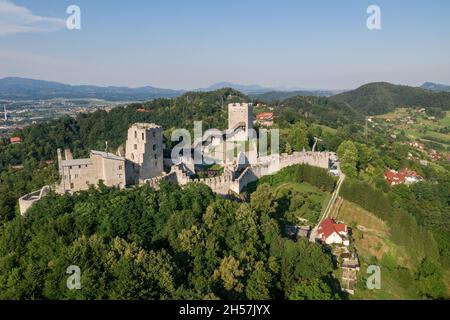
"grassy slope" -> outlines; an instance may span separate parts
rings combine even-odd
[[[309,196],[312,197],[316,200],[322,204],[322,209],[321,214],[323,213],[331,196],[331,194],[327,192],[323,192],[314,186],[308,183],[286,182],[288,183],[283,183],[277,186],[275,190],[277,199],[281,198],[283,195],[290,191],[296,193],[310,193],[314,194]],[[319,218],[318,216],[316,221],[310,221],[316,223]]]
[[[397,271],[393,271],[383,265],[393,263],[410,268],[412,268],[410,259],[403,248],[396,245],[390,240],[391,231],[385,222],[371,213],[352,203],[344,201],[338,213],[338,219],[356,227],[353,229],[354,243],[358,253],[361,265],[361,270],[359,273],[359,280],[357,292],[352,298],[357,299],[418,299],[413,290],[404,285],[411,279],[406,279]],[[367,267],[374,263],[374,257],[377,257],[377,263],[381,268],[381,290],[368,290],[365,286],[365,279]]]

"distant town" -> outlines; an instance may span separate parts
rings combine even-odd
[[[98,99],[72,99],[56,98],[47,100],[0,100],[0,136],[6,136],[15,130],[25,128],[35,123],[44,123],[50,120],[65,116],[73,117],[81,113],[88,113],[99,109],[108,111],[115,107],[129,103],[130,102],[114,102]]]

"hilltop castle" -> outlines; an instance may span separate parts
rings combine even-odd
[[[193,182],[207,184],[214,192],[226,196],[229,192],[240,193],[246,185],[266,175],[274,174],[284,167],[296,164],[307,164],[324,168],[328,168],[330,158],[336,157],[333,153],[325,152],[295,152],[291,154],[276,154],[260,156],[249,151],[250,159],[242,150],[236,154],[231,149],[232,161],[228,161],[227,154],[230,148],[235,148],[234,142],[244,144],[253,135],[253,109],[250,103],[236,103],[228,105],[229,116],[228,121],[228,129],[224,131],[217,130],[210,134],[206,134],[198,141],[194,141],[191,151],[195,153],[195,149],[199,148],[202,160],[209,159],[217,160],[217,153],[210,153],[211,148],[221,149],[218,162],[225,168],[221,176],[199,179],[193,178],[195,171],[194,163],[182,157],[178,159],[164,158],[163,153],[163,129],[160,125],[145,123],[136,123],[129,128],[125,147],[125,155],[91,150],[89,158],[79,159],[74,159],[70,150],[64,150],[64,160],[61,150],[57,149],[59,173],[62,181],[55,189],[59,194],[72,193],[87,189],[91,186],[97,186],[101,180],[104,185],[110,187],[123,188],[134,185],[147,184],[157,189],[162,181],[168,181],[183,185]],[[32,204],[48,193],[49,187],[44,187],[41,191],[37,191],[24,196],[19,199],[20,210],[23,215]],[[164,172],[164,167],[171,168],[169,172]]]

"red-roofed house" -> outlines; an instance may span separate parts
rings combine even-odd
[[[350,245],[348,238],[348,229],[346,224],[336,223],[332,218],[327,218],[321,223],[317,231],[317,238],[327,244],[343,244],[346,246]]]
[[[387,179],[388,184],[392,186],[393,185],[403,184],[405,181],[405,176],[394,170],[389,170],[384,173],[384,174],[386,181]]]
[[[10,140],[11,144],[20,144],[22,142],[22,138],[20,137],[11,137]]]
[[[387,181],[389,185],[408,184],[410,184],[418,182],[424,179],[415,172],[407,168],[405,168],[397,172],[397,171],[393,170],[389,170],[384,173],[385,178]]]
[[[263,112],[265,113],[258,114],[256,117],[258,123],[262,126],[271,126],[273,125],[273,121],[274,115],[272,112]]]

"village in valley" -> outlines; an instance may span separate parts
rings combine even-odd
[[[450,162],[450,140],[449,136],[450,128],[450,112],[446,111],[439,111],[439,117],[435,116],[435,111],[431,108],[422,107],[412,108],[403,108],[399,107],[392,112],[382,115],[367,117],[367,122],[374,131],[383,131],[389,133],[391,142],[398,142],[408,148],[407,155],[407,159],[415,161],[423,167],[432,166],[439,167],[440,162]],[[388,167],[384,174],[389,185],[408,184],[416,183],[424,179],[415,171],[409,168],[401,168],[399,171]]]

